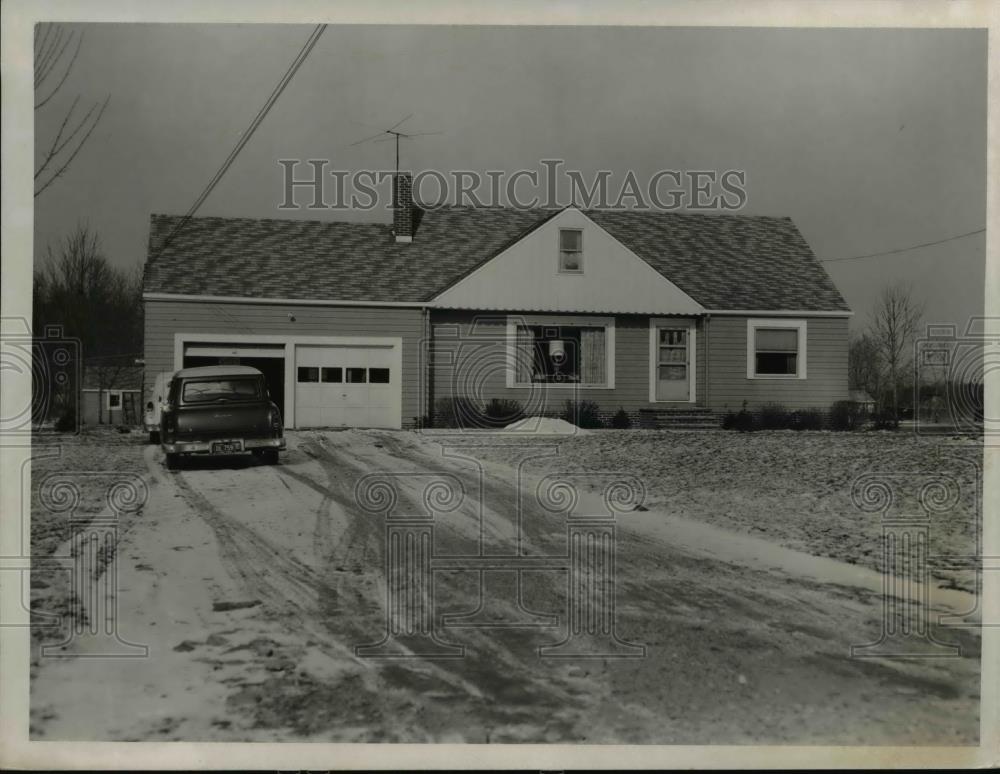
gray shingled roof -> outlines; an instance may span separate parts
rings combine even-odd
[[[558,212],[544,209],[446,207],[421,213],[412,244],[396,243],[387,224],[203,217],[192,218],[162,250],[164,240],[181,220],[180,216],[152,215],[144,291],[154,293],[296,299],[401,302],[427,301]],[[841,311],[849,308],[790,218],[672,213],[636,210],[588,210],[585,214],[707,309]]]

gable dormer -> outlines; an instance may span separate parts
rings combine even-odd
[[[696,314],[704,310],[699,304],[578,209],[569,206],[529,232],[437,296],[433,304],[439,308],[472,308],[476,309],[655,314]]]

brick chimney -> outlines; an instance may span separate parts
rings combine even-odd
[[[412,174],[408,172],[397,172],[393,178],[393,231],[396,243],[411,243],[413,236],[413,217]]]

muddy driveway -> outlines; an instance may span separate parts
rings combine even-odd
[[[558,453],[558,449],[526,449],[521,467],[481,463],[470,445],[442,445],[414,434],[369,431],[291,433],[282,464],[271,467],[236,458],[187,463],[174,474],[164,470],[159,450],[148,447],[151,499],[123,537],[118,552],[117,621],[121,638],[150,647],[147,659],[53,659],[42,664],[32,690],[33,732],[37,738],[134,739],[654,743],[971,744],[978,738],[979,637],[968,630],[949,630],[942,638],[961,646],[962,657],[941,659],[850,658],[850,646],[878,639],[882,598],[870,582],[853,581],[855,569],[782,549],[776,553],[735,533],[665,530],[662,515],[644,510],[618,516],[614,580],[616,657],[542,657],[539,650],[567,639],[568,558],[560,564],[540,557],[568,556],[566,515],[541,504],[529,456]],[[386,579],[387,520],[426,515],[435,509],[432,544],[420,562],[432,558],[436,568],[422,593],[402,602]],[[419,630],[424,616],[431,636],[385,640],[387,626]],[[510,555],[524,558],[521,571],[511,570]],[[496,570],[483,573],[492,555]]]

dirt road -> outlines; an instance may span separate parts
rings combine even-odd
[[[908,660],[850,658],[850,646],[878,639],[882,604],[875,574],[650,510],[620,517],[617,544],[617,632],[622,641],[645,646],[643,659],[541,659],[537,649],[566,637],[566,572],[556,569],[492,573],[482,596],[479,572],[454,569],[434,573],[435,627],[442,641],[465,648],[462,658],[357,658],[355,647],[378,642],[386,631],[385,521],[359,504],[355,487],[367,474],[392,473],[397,489],[396,514],[419,514],[428,482],[445,477],[465,494],[460,506],[436,517],[434,556],[489,554],[555,555],[567,552],[565,519],[538,506],[529,461],[519,483],[515,470],[404,432],[293,432],[281,465],[270,467],[239,458],[191,462],[174,474],[164,470],[158,449],[148,447],[151,500],[118,546],[117,622],[122,638],[150,646],[148,659],[43,659],[32,687],[33,736],[40,739],[421,741],[638,743],[971,744],[978,739],[979,639],[975,631],[948,629],[940,638],[962,645],[960,658]],[[532,626],[442,627],[441,615],[477,612],[475,621],[496,624],[518,621]],[[972,603],[961,591],[934,600],[957,611]]]

